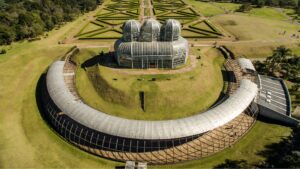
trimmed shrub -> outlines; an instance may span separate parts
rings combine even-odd
[[[0,54],[6,54],[8,52],[4,49],[1,49],[0,52]]]

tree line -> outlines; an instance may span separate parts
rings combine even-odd
[[[46,31],[50,31],[56,26],[61,24],[65,22],[71,21],[79,15],[79,14],[93,10],[103,1],[101,0],[0,0],[0,45],[8,45],[15,41],[31,38],[34,38],[42,34]]]
[[[282,78],[286,80],[288,80],[296,84],[300,85],[300,57],[292,54],[292,50],[283,46],[279,46],[274,50],[272,55],[268,57],[265,61],[261,62],[259,61],[255,62],[255,66],[257,70],[259,73],[273,76]]]
[[[200,0],[203,1],[219,2],[223,2],[240,3],[249,3],[253,5],[263,5],[272,6],[289,7],[293,7],[298,6],[300,1],[298,0]]]
[[[293,8],[295,9],[297,14],[300,14],[300,0],[200,0],[203,1],[220,2],[225,2],[238,3],[242,3],[245,5],[241,7],[242,8],[237,11],[239,12],[241,12],[248,11],[250,7],[251,9],[250,5],[253,5],[257,7],[270,6],[280,7],[287,8]],[[243,10],[244,9],[246,10]]]

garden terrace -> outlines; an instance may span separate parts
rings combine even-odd
[[[222,32],[210,22],[206,19],[204,19],[200,13],[199,13],[189,5],[182,1],[173,0],[169,1],[152,0],[151,4],[147,4],[148,1],[141,3],[137,0],[127,0],[123,1],[117,0],[113,0],[107,4],[103,4],[103,8],[95,15],[95,19],[91,21],[82,28],[75,36],[76,38],[84,40],[93,39],[117,39],[121,37],[122,31],[121,27],[126,20],[133,19],[140,20],[142,23],[146,17],[155,18],[161,22],[163,22],[168,19],[175,19],[179,21],[182,25],[182,36],[185,38],[220,38],[224,37]]]
[[[95,20],[92,21],[87,24],[79,31],[75,37],[81,39],[115,39],[120,38],[122,33],[122,29],[121,28],[124,22],[130,19],[139,19],[140,7],[139,1],[133,0],[111,0],[109,3],[104,5],[103,9],[99,10],[101,11],[95,15]]]
[[[183,26],[182,35],[183,37],[188,38],[220,38],[223,36],[221,32],[207,20],[202,18],[200,13],[199,13],[192,7],[181,0],[177,1],[178,0],[162,0],[164,1],[158,0],[152,0],[154,13],[156,18],[162,22],[170,18],[178,20],[182,25]]]

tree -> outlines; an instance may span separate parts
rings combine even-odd
[[[257,7],[259,7],[260,8],[264,6],[265,4],[265,0],[257,0],[257,5],[256,3]]]
[[[0,0],[0,10],[3,9],[4,9],[9,5],[7,4],[6,4],[4,0]]]
[[[277,55],[278,55],[278,59],[280,60],[277,60],[281,63],[286,60],[288,56],[291,56],[291,49],[287,48],[284,46],[279,46],[279,47],[275,49],[274,54]]]
[[[19,14],[18,21],[20,25],[25,26],[31,26],[34,20],[34,18],[32,14],[28,12],[24,13]]]
[[[28,11],[40,10],[41,8],[40,4],[38,2],[32,1],[28,1],[28,0],[23,3],[24,8]]]
[[[246,160],[232,160],[226,159],[225,162],[214,167],[214,169],[244,169],[251,168],[251,167]]]
[[[270,73],[274,75],[281,67],[280,66],[285,60],[286,62],[287,57],[291,55],[291,49],[289,49],[283,46],[280,46],[274,50],[272,56],[268,57],[266,61],[266,64],[268,68],[269,72]]]
[[[8,26],[4,25],[0,25],[0,45],[7,45],[11,44],[14,39],[15,39],[15,35],[13,30],[11,30]]]
[[[241,5],[239,9],[237,9],[237,12],[248,12],[253,9],[252,8],[252,7],[250,3],[243,3],[245,4]]]
[[[85,11],[87,11],[94,10],[97,5],[97,1],[95,0],[84,0],[80,5],[82,6],[82,10]]]
[[[290,76],[290,80],[297,84],[298,82],[300,85],[300,58],[299,57],[292,59],[296,61],[291,61],[292,68],[291,69]]]
[[[289,80],[291,77],[291,73],[293,69],[293,65],[290,64],[290,63],[286,63],[282,65],[282,69],[286,72],[285,73],[284,79]]]
[[[6,54],[8,52],[4,49],[1,49],[0,52],[0,54]]]
[[[261,165],[257,165],[261,168],[299,168],[300,164],[300,126],[293,128],[293,131],[291,135],[287,138],[283,139],[278,143],[274,143],[270,145],[266,146],[266,150],[264,150],[258,153],[259,154],[266,158],[266,159]]]

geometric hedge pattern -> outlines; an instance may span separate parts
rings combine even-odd
[[[75,37],[81,39],[117,39],[121,37],[122,35],[122,31],[121,26],[122,28],[123,23],[130,19],[138,19],[139,15],[140,5],[138,0],[111,0],[111,2],[104,7],[100,12],[96,14],[96,20],[92,21],[83,27],[80,31]]]
[[[140,15],[140,5],[139,0],[111,0],[111,2],[105,5],[103,9],[95,15],[96,19],[90,22],[81,29],[75,37],[81,39],[119,39],[122,35],[122,27],[123,23],[130,19],[134,19],[138,20]],[[158,21],[163,22],[167,19],[175,19],[179,21],[182,25],[182,36],[186,38],[219,38],[223,36],[221,32],[211,24],[208,20],[202,19],[200,14],[191,7],[181,0],[152,0],[153,8],[153,13]]]
[[[178,20],[182,25],[183,27],[182,32],[182,36],[186,38],[217,38],[223,35],[222,34],[222,33],[213,26],[209,21],[201,19],[201,15],[191,7],[181,0],[152,0],[152,1],[154,8],[154,13],[156,17],[159,21],[163,21],[170,18]]]

